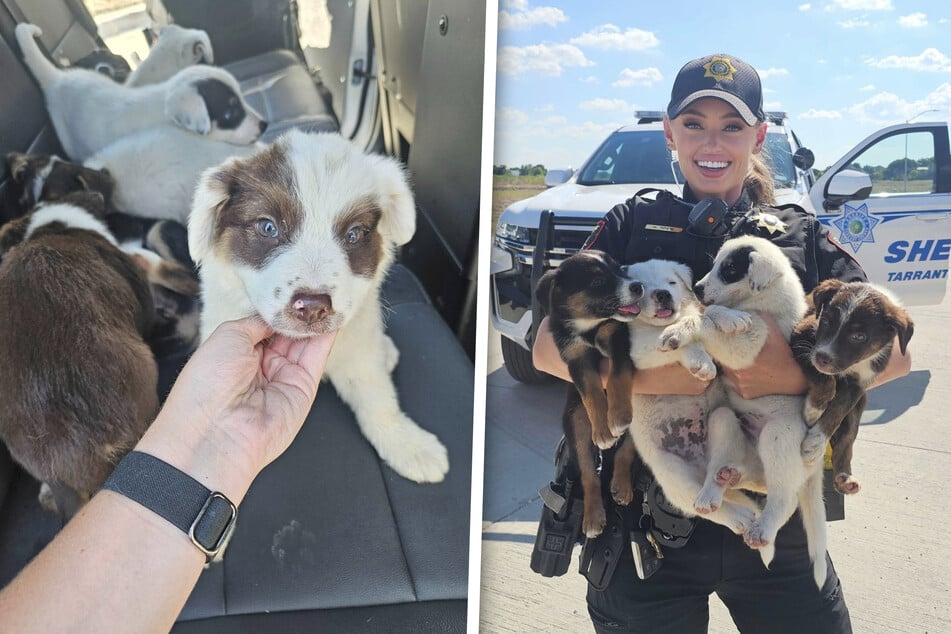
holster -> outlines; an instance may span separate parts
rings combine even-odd
[[[582,540],[583,502],[578,492],[577,475],[571,473],[568,467],[568,454],[565,440],[563,437],[556,452],[556,478],[539,492],[543,502],[543,507],[530,564],[532,570],[546,577],[561,576],[567,572],[573,547]]]

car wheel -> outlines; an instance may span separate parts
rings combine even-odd
[[[543,384],[553,381],[555,377],[536,369],[533,364],[531,351],[523,348],[515,342],[503,336],[501,340],[502,355],[506,369],[512,378],[522,383],[529,384]]]

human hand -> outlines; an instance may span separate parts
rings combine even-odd
[[[752,365],[741,370],[721,369],[721,375],[730,386],[743,398],[750,399],[772,394],[797,395],[805,393],[807,386],[806,379],[787,342],[773,318],[767,314],[759,313],[768,326],[768,335],[765,343]]]
[[[679,363],[675,363],[654,368],[644,369],[638,369],[634,376],[634,393],[649,395],[700,395],[706,390],[710,382],[698,379]]]
[[[137,448],[157,456],[188,473],[213,490],[220,490],[237,502],[260,470],[286,450],[300,429],[312,405],[335,335],[296,339],[275,334],[258,316],[222,324],[195,352],[180,374],[159,415]]]

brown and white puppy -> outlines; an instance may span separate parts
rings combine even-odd
[[[398,246],[408,242],[415,230],[415,203],[401,166],[389,157],[367,155],[339,135],[290,132],[250,157],[230,160],[202,174],[195,196],[188,229],[190,253],[199,265],[202,289],[201,339],[206,338],[221,322],[258,314],[278,333],[297,338],[337,331],[337,338],[325,372],[344,401],[352,408],[362,432],[383,460],[402,476],[418,482],[440,482],[449,469],[447,451],[435,436],[421,428],[401,410],[391,374],[398,360],[398,349],[384,331],[379,290]]]
[[[0,397],[0,435],[14,458],[32,475],[47,485],[41,492],[41,501],[48,506],[50,488],[60,513],[69,516],[98,489],[121,457],[135,445],[157,412],[157,367],[145,338],[152,325],[153,305],[146,277],[130,256],[121,251],[102,220],[104,213],[102,198],[97,194],[84,192],[68,195],[57,203],[41,204],[33,212],[0,228]]]
[[[561,357],[568,366],[573,384],[568,387],[562,422],[569,452],[569,464],[577,468],[582,486],[584,508],[582,529],[587,536],[593,538],[602,532],[607,521],[597,469],[597,451],[612,447],[630,424],[632,418],[631,397],[634,366],[629,354],[630,346],[626,322],[633,320],[640,310],[636,303],[643,291],[641,283],[628,278],[620,264],[607,254],[595,249],[576,253],[540,278],[535,293],[543,310],[549,317],[549,325]],[[632,497],[630,468],[634,457],[632,443],[628,442],[616,450],[611,492],[619,503],[628,504]],[[610,369],[605,393],[600,372],[601,360],[608,358]]]
[[[33,209],[35,205],[42,201],[56,201],[71,193],[78,191],[95,191],[101,193],[108,206],[113,191],[114,183],[108,171],[88,168],[76,163],[66,161],[55,155],[42,155],[11,152],[6,155],[10,180],[4,192],[5,196],[0,224],[21,216]]]
[[[831,438],[835,486],[841,493],[854,494],[860,490],[860,484],[851,471],[852,450],[866,402],[866,389],[886,367],[896,339],[903,355],[915,329],[910,316],[893,295],[882,287],[860,282],[845,283],[831,278],[818,285],[810,296],[810,309],[793,331],[791,346],[809,382],[809,387],[804,408],[804,416],[810,429],[802,443],[803,458],[815,462]]]

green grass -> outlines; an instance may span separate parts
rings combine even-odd
[[[492,220],[491,227],[494,234],[498,219],[504,209],[518,201],[536,195],[545,189],[544,176],[512,176],[506,175],[502,176],[496,175],[493,179]]]
[[[873,185],[873,193],[931,193],[934,182],[930,179],[923,179],[921,180],[908,180],[907,183],[903,180],[883,180],[875,181]]]

